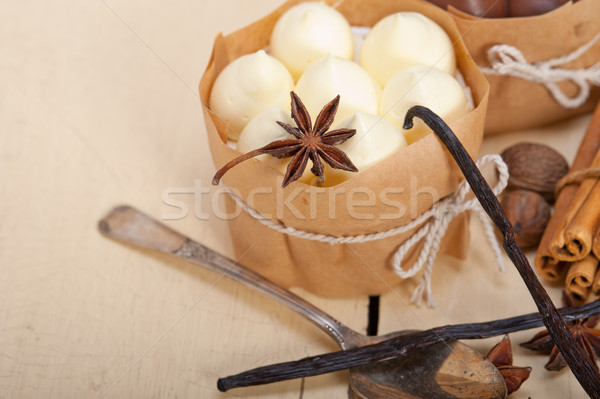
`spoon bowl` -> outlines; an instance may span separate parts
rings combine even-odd
[[[507,393],[505,384],[496,367],[475,350],[468,346],[457,341],[440,343],[416,350],[411,351],[409,356],[398,357],[357,367],[350,369],[350,385],[352,389],[351,399],[401,398],[399,399],[427,398],[446,399],[455,398],[488,399],[505,398]]]
[[[480,399],[505,398],[507,394],[505,383],[497,368],[479,353],[463,343],[456,341],[435,344],[428,347],[411,351],[404,355],[350,369],[349,377],[352,397],[369,399],[388,398],[424,398],[459,398]],[[100,231],[108,237],[183,258],[199,266],[224,274],[237,281],[245,284],[277,300],[309,319],[336,340],[341,349],[349,349],[377,343],[386,339],[408,333],[410,331],[401,331],[375,337],[366,336],[351,329],[297,295],[277,285],[258,274],[179,233],[147,215],[129,206],[121,206],[114,209],[98,223]]]

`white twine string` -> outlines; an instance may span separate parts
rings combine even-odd
[[[487,53],[488,58],[491,68],[485,67],[480,68],[485,74],[512,76],[542,84],[548,89],[557,102],[566,108],[577,108],[586,102],[590,92],[590,83],[596,86],[600,85],[600,62],[587,68],[575,69],[567,69],[558,67],[578,58],[588,51],[600,38],[600,32],[593,39],[567,55],[545,61],[536,62],[532,64],[528,63],[520,50],[510,45],[502,44],[491,47]],[[578,94],[574,97],[569,97],[562,92],[555,82],[570,81],[578,87]]]
[[[383,232],[343,237],[314,233],[285,226],[266,218],[246,203],[227,186],[223,183],[224,189],[235,201],[241,208],[262,224],[281,233],[295,237],[328,243],[332,245],[367,242],[386,238],[407,232],[421,226],[418,231],[398,247],[393,258],[393,268],[396,274],[403,278],[411,278],[425,266],[424,274],[411,299],[412,303],[420,304],[424,294],[427,298],[428,306],[435,307],[431,292],[431,277],[433,266],[441,241],[452,219],[467,210],[473,210],[480,218],[487,238],[491,245],[496,262],[501,270],[506,270],[501,250],[495,236],[492,224],[479,203],[475,198],[467,200],[466,196],[470,189],[468,182],[463,181],[455,194],[434,204],[433,207],[407,225],[399,226]],[[478,168],[489,163],[494,164],[498,172],[499,180],[493,191],[495,195],[499,195],[507,185],[509,175],[507,166],[498,154],[490,154],[482,157],[477,163]],[[407,252],[425,236],[425,241],[418,258],[414,265],[408,270],[402,269],[402,262]]]
[[[454,217],[468,210],[472,210],[478,216],[484,228],[484,232],[492,248],[495,260],[501,271],[506,270],[501,250],[494,233],[492,223],[476,198],[465,200],[470,188],[466,180],[460,184],[456,194],[439,202],[433,206],[431,210],[425,213],[431,212],[431,219],[412,236],[399,247],[394,256],[393,265],[395,271],[400,277],[407,278],[413,277],[417,273],[425,266],[424,273],[419,284],[415,290],[411,299],[411,301],[419,306],[425,294],[428,307],[435,307],[436,303],[433,299],[431,287],[431,277],[435,258],[440,246],[441,241],[450,223]],[[477,163],[478,168],[488,163],[494,163],[498,173],[499,181],[493,189],[494,195],[499,195],[506,187],[509,175],[507,166],[498,154],[483,156]],[[406,253],[423,238],[425,238],[423,248],[417,260],[411,268],[406,270],[402,269],[401,262]]]

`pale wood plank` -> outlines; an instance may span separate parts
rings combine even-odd
[[[213,37],[220,31],[231,32],[266,14],[283,1],[277,0],[246,1],[116,2],[72,2],[61,0],[38,2],[7,0],[0,4],[0,268],[0,397],[23,398],[140,397],[212,397],[299,398],[301,381],[234,391],[224,395],[216,392],[215,378],[251,367],[337,349],[333,341],[306,321],[276,303],[215,274],[166,257],[132,249],[100,237],[94,223],[114,205],[125,201],[161,218],[174,212],[161,200],[166,189],[207,186],[214,171],[208,150],[195,86],[209,58]],[[449,295],[435,287],[440,308],[433,310],[406,308],[395,294],[385,295],[381,330],[416,327],[426,323],[456,322],[526,311],[527,297],[513,275],[497,276],[483,246],[476,246],[466,264],[450,263]],[[170,225],[221,252],[232,255],[226,222],[213,217],[201,221],[193,215],[194,195],[182,194],[174,197],[184,202],[192,212],[180,220],[168,220]],[[567,372],[551,378],[537,366],[543,360],[519,352],[516,359],[525,364],[538,363],[524,395],[577,391],[577,385]],[[302,294],[357,330],[366,327],[366,298],[330,300]],[[304,386],[304,398],[345,398],[347,383],[344,373],[307,379]],[[572,152],[586,122],[584,117],[571,124],[541,130],[536,137],[549,140]],[[467,296],[459,275],[475,267],[490,281],[492,293],[481,297],[478,290]],[[501,294],[516,288],[509,308],[499,305]],[[209,195],[200,198],[201,210],[211,209]],[[455,312],[466,301],[474,307],[469,313]]]

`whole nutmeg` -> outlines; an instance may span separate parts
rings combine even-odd
[[[508,182],[508,189],[523,189],[536,192],[543,196],[551,204],[554,200],[554,191],[556,183],[567,173],[569,167],[567,162],[561,154],[546,145],[526,142],[522,142],[514,145],[504,150],[501,155],[508,167],[510,176]]]
[[[450,5],[462,11],[478,17],[493,18],[520,17],[540,15],[553,10],[567,3],[570,0],[427,0],[430,2],[444,8]],[[571,0],[574,2],[578,0]]]
[[[522,248],[537,247],[548,222],[551,214],[551,208],[547,201],[540,195],[532,191],[524,190],[516,190],[506,192],[503,197],[501,203],[507,217],[513,226],[515,238],[518,245]]]
[[[445,9],[449,5],[450,5],[462,11],[478,17],[493,18],[502,18],[507,17],[508,0],[432,0],[428,0],[428,1]],[[522,2],[526,0],[518,0]]]
[[[544,14],[561,6],[568,2],[568,0],[510,0],[507,9],[509,17],[519,17],[532,16]]]

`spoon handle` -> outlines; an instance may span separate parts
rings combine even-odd
[[[205,246],[179,233],[151,217],[130,206],[124,205],[115,208],[98,223],[99,230],[108,237],[165,253],[177,256],[197,265],[216,272],[224,274],[237,281],[252,287],[284,304],[312,321],[337,341],[342,349],[347,349],[355,346],[361,335],[352,330],[334,318],[297,295],[275,284],[264,277]]]

